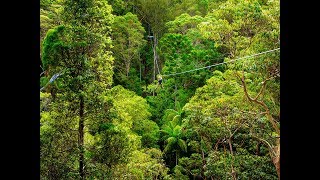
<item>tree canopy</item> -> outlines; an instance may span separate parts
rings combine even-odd
[[[41,179],[232,179],[280,179],[280,0],[274,0],[135,0],[40,0],[40,160]],[[162,77],[162,81],[158,81],[157,77]]]

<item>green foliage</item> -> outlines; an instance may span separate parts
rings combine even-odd
[[[41,77],[40,80],[40,86],[42,87],[46,85],[49,81],[50,80],[46,77]]]
[[[112,35],[115,55],[117,60],[120,64],[116,64],[116,68],[119,68],[120,72],[123,68],[128,75],[130,67],[130,63],[134,60],[137,60],[139,50],[143,45],[146,42],[143,38],[143,33],[144,35],[145,31],[137,17],[137,16],[129,12],[126,15],[122,16],[116,16],[116,17],[112,26],[113,31]],[[126,65],[125,66],[125,67],[120,66],[121,63]]]
[[[141,138],[142,143],[144,147],[157,147],[157,142],[160,136],[159,129],[158,125],[154,122],[149,119],[151,115],[149,111],[149,106],[146,101],[146,100],[139,96],[138,96],[133,92],[125,89],[119,85],[112,88],[108,94],[112,100],[114,107],[114,111],[117,111],[118,117],[114,119],[114,123],[119,124],[125,128],[132,129],[132,131],[138,134]]]
[[[279,12],[273,11],[271,14],[269,9],[263,6],[256,0],[249,1],[227,1],[220,5],[218,9],[210,13],[206,16],[207,20],[199,24],[199,27],[204,36],[216,41],[216,46],[224,49],[230,53],[230,57],[235,57],[239,55],[241,51],[245,50],[249,47],[256,43],[263,44],[260,38],[262,34],[268,34],[273,32],[278,35],[279,33],[278,28],[279,22],[277,17],[279,17]],[[278,9],[277,5],[278,1],[273,1],[269,3],[274,5],[273,6],[272,10]],[[273,47],[278,44],[278,39],[268,41],[273,44]],[[245,54],[249,53],[247,50]]]
[[[141,139],[141,143],[142,143],[144,147],[151,148],[159,148],[158,143],[160,136],[159,126],[154,122],[150,120],[143,120],[141,123],[137,124],[134,130],[138,134],[142,136]]]
[[[57,49],[62,46],[63,46],[63,42],[60,40],[59,39],[59,33],[61,33],[64,29],[65,27],[61,25],[62,26],[57,26],[57,27],[48,31],[45,39],[43,43],[42,58],[42,62],[44,69],[47,69],[49,65],[49,64],[56,65],[57,61],[54,59],[53,54],[56,53]]]
[[[48,30],[53,28],[58,25],[59,25],[59,21],[62,9],[62,5],[61,1],[57,0],[41,0],[40,3],[40,55],[41,57],[42,43],[42,42]]]
[[[169,170],[165,165],[162,159],[162,152],[158,149],[152,148],[150,149],[144,149],[140,151],[133,151],[131,156],[130,161],[125,167],[126,168],[120,167],[118,167],[115,177],[119,178],[120,179],[127,179],[125,178],[134,179],[168,179],[169,177],[167,174],[168,170]]]
[[[181,106],[180,108],[180,103],[177,103],[177,111],[173,109],[166,109],[166,110],[162,119],[161,125],[169,123],[171,121],[175,123],[176,124],[182,124],[182,114],[183,112]]]
[[[167,152],[177,145],[184,151],[187,151],[187,147],[185,141],[181,139],[182,137],[182,129],[180,125],[175,122],[171,121],[168,122],[168,123],[162,126],[161,133],[162,131],[165,135],[163,137],[164,140],[165,138],[166,146],[164,149],[164,152]]]
[[[210,68],[203,69],[182,74],[166,75],[188,71],[277,48],[280,43],[280,10],[279,1],[251,0],[246,1],[234,0],[171,0],[137,0],[133,1],[117,0],[77,0],[40,0],[40,54],[42,71],[45,71],[40,78],[40,87],[44,86],[55,73],[63,72],[60,76],[40,93],[40,174],[42,179],[86,179],[278,179],[275,157],[279,136],[271,122],[275,122],[276,126],[280,127],[280,70],[279,51],[266,54]],[[155,76],[162,75],[163,79],[161,87],[153,77],[155,69]],[[154,60],[155,56],[157,60],[157,68]],[[81,161],[85,167],[81,170]]]
[[[174,166],[176,167],[172,170],[174,171],[173,175],[174,179],[188,180],[190,178],[186,175],[184,175],[184,169],[180,166]]]
[[[250,178],[255,179],[278,179],[273,166],[268,157],[264,156],[258,156],[252,155],[248,153],[243,149],[239,149],[238,153],[235,157],[233,165],[237,172],[237,177],[240,179],[246,179]],[[208,161],[207,169],[205,173],[206,176],[210,176],[219,179],[232,178],[230,173],[225,173],[232,170],[230,170],[232,160],[230,154],[225,155],[219,152],[211,152],[208,157]]]
[[[202,174],[201,170],[203,166],[203,161],[201,155],[202,154],[194,153],[192,154],[191,154],[190,158],[188,157],[183,157],[179,159],[179,165],[175,167],[175,175],[176,177],[179,173],[184,174],[184,176],[190,177],[191,176],[195,177],[196,176],[202,176]]]
[[[157,96],[147,96],[146,99],[151,108],[150,109],[150,113],[151,111],[152,115],[151,119],[157,123],[159,125],[161,125],[161,120],[165,110],[168,108],[174,109],[174,97],[173,95],[174,91],[174,87],[166,86],[164,82],[163,84],[163,89],[158,88]],[[156,85],[151,84],[154,86],[149,93],[152,94],[152,92],[156,87]],[[151,86],[150,84],[149,88]]]
[[[204,21],[204,18],[200,16],[196,15],[197,16],[190,16],[189,14],[185,13],[182,14],[174,19],[173,21],[169,21],[166,25],[168,27],[168,31],[171,33],[178,33],[183,35],[187,33],[189,31],[195,28],[196,28],[199,23]]]
[[[126,76],[125,72],[124,74],[115,70],[114,77],[114,85],[120,85],[126,88],[127,89],[131,90],[135,92],[139,95],[142,95],[142,87],[141,87],[144,82],[140,81],[139,76],[139,72],[133,67],[131,67],[129,71],[129,76]]]
[[[233,70],[228,70],[224,73],[217,71],[214,72],[214,76],[207,81],[207,85],[197,89],[196,93],[187,104],[183,108],[186,112],[186,117],[184,121],[186,128],[186,136],[191,147],[191,150],[199,153],[203,152],[208,154],[207,164],[206,169],[199,168],[198,172],[205,171],[207,177],[211,176],[218,179],[231,178],[231,164],[233,165],[238,177],[254,177],[261,178],[262,176],[267,178],[265,174],[273,174],[268,178],[272,179],[276,178],[274,168],[269,157],[261,156],[263,153],[260,152],[258,157],[256,154],[258,152],[254,140],[249,143],[244,143],[251,139],[251,133],[258,130],[259,131],[257,118],[266,117],[260,113],[264,109],[247,101],[245,97],[240,83]],[[241,159],[245,157],[250,159],[245,161],[261,159],[259,166],[267,165],[268,168],[257,169],[253,170],[246,170],[243,166],[242,161],[237,162],[237,158]],[[232,133],[235,135],[232,141],[233,151],[237,154],[233,155],[229,154],[225,155],[222,151],[229,150],[229,146],[226,141]],[[262,129],[270,133],[274,130],[266,125]],[[243,148],[247,155],[242,157]],[[216,151],[212,151],[210,147],[215,147]],[[219,143],[224,146],[219,148]]]
[[[170,10],[169,16],[172,18],[176,17],[184,13],[188,14],[192,16],[198,15],[199,16],[203,16],[207,13],[208,9],[209,1],[207,0],[185,0],[181,1],[175,1],[170,7],[169,12]]]
[[[159,51],[164,57],[168,61],[175,59],[181,59],[187,61],[189,60],[188,55],[192,49],[191,42],[188,38],[180,34],[167,34],[162,38],[161,38],[159,47]]]
[[[124,15],[127,10],[126,9],[127,2],[122,0],[109,0],[108,3],[112,6],[113,12],[113,14],[118,15]]]
[[[100,153],[97,149],[93,152],[86,151],[82,141],[78,139],[79,135],[86,137],[84,130],[87,127],[80,128],[79,126],[89,121],[88,118],[95,118],[99,122],[101,117],[93,115],[99,110],[97,107],[101,102],[96,95],[102,92],[106,87],[112,83],[112,58],[107,48],[110,44],[108,33],[109,29],[106,23],[112,20],[111,9],[104,1],[80,1],[77,3],[73,1],[66,1],[62,3],[64,7],[61,15],[62,25],[57,26],[48,31],[43,43],[42,56],[42,60],[46,74],[49,77],[56,73],[63,73],[57,81],[59,86],[52,86],[49,89],[52,95],[52,99],[42,107],[41,115],[41,123],[43,123],[40,130],[42,142],[41,146],[42,160],[41,164],[42,168],[41,175],[49,179],[76,179],[89,173],[81,170],[79,156],[86,158],[91,154]],[[123,137],[120,130],[120,135],[107,131],[96,144],[109,145],[118,145],[120,149],[124,149],[121,145],[126,146],[127,139]],[[103,138],[111,134],[117,138],[115,142],[104,141]],[[65,166],[60,167],[59,163]],[[90,104],[96,104],[91,107]],[[120,141],[124,138],[126,141]]]
[[[145,17],[145,21],[151,26],[153,34],[160,35],[161,38],[161,34],[165,31],[165,27],[164,25],[170,17],[168,12],[170,5],[171,4],[169,0],[137,0],[137,4],[136,5],[140,14],[144,17]]]
[[[110,95],[115,108],[115,109],[118,113],[120,116],[116,119],[116,123],[121,124],[123,124],[125,127],[130,129],[135,126],[143,120],[147,120],[150,116],[151,115],[148,111],[149,108],[147,102],[146,104],[146,100],[141,97],[136,95],[134,92],[125,89],[121,86],[119,85],[114,87],[108,92],[109,97]]]
[[[40,163],[41,165],[40,170],[41,176],[44,179],[56,178],[60,179],[64,179],[73,178],[72,173],[76,172],[75,164],[77,159],[77,130],[76,132],[78,118],[70,115],[70,114],[74,113],[74,104],[62,101],[59,97],[55,99],[57,100],[53,101],[51,95],[46,93],[40,93],[40,109],[41,107],[40,120],[41,125],[40,128]]]
[[[129,89],[137,92],[141,95],[141,83],[138,77],[137,70],[135,70],[139,68],[140,61],[140,57],[139,53],[143,47],[146,42],[144,39],[144,35],[145,31],[140,22],[137,16],[130,12],[122,16],[116,16],[113,24],[112,25],[113,32],[112,34],[113,46],[113,50],[115,57],[115,72],[114,76],[116,85],[120,84]]]
[[[132,150],[130,147],[132,143],[129,138],[129,142],[128,140],[128,136],[126,132],[126,131],[116,126],[112,128],[108,127],[110,128],[106,128],[100,131],[100,133],[95,135],[96,141],[93,146],[92,153],[93,151],[92,160],[92,161],[104,164],[109,168],[111,168],[115,165],[121,163],[126,163],[127,161],[127,157]]]
[[[168,33],[160,39],[158,50],[161,55],[160,58],[164,59],[164,66],[161,73],[165,74],[176,73],[202,67],[211,63],[220,62],[216,59],[219,55],[213,46],[210,46],[210,42],[194,38],[193,41],[203,41],[194,46],[188,35],[184,35],[172,33]],[[163,125],[160,121],[166,109],[175,109],[178,102],[182,106],[187,103],[194,93],[197,87],[202,86],[207,78],[211,76],[210,70],[203,70],[184,75],[177,75],[173,77],[164,77],[163,88],[152,89],[157,92],[157,96],[147,97],[147,99],[152,108],[151,112],[153,114],[152,118],[160,125]]]
[[[173,120],[168,122],[162,126],[161,131],[163,133],[162,140],[164,140],[165,144],[163,152],[166,153],[174,152],[176,157],[176,165],[178,164],[177,160],[180,153],[180,151],[187,152],[187,145],[185,141],[183,136],[184,136],[182,127],[180,122],[177,118]]]

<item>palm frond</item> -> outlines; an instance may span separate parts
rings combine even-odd
[[[166,146],[164,150],[164,152],[167,152],[171,150],[171,149],[174,145],[175,144],[177,143],[177,139],[174,137],[169,137],[166,141]]]
[[[174,127],[176,128],[173,129],[173,136],[177,137],[181,136],[181,126],[178,125]]]
[[[181,116],[180,115],[176,115],[175,117],[174,115],[172,122],[173,120],[174,124],[179,125],[181,125],[181,117],[180,119]]]
[[[173,134],[173,129],[167,125],[163,125],[161,130],[160,131],[166,134],[171,135]]]
[[[178,144],[181,149],[186,152],[187,152],[187,145],[185,141],[181,139],[178,139]]]

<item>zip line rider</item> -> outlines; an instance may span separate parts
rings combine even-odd
[[[160,74],[157,76],[158,80],[158,85],[157,88],[160,84],[161,88],[163,87],[162,84],[162,76]]]

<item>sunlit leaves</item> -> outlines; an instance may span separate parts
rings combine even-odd
[[[129,75],[130,69],[133,63],[141,63],[137,61],[139,56],[138,52],[139,52],[142,47],[146,42],[143,37],[145,32],[144,28],[141,26],[141,22],[139,21],[137,16],[131,13],[127,13],[126,15],[122,16],[116,16],[114,22],[112,26],[113,31],[112,36],[114,48],[113,49],[116,58],[115,65],[115,69],[117,73],[124,74],[128,77]]]

